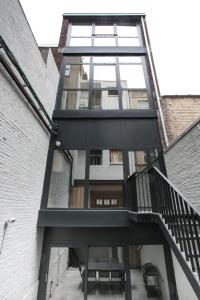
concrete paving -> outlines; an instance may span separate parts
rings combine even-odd
[[[55,290],[50,300],[79,300],[83,299],[83,293],[79,287],[81,280],[80,274],[78,270],[74,268],[69,268],[64,275],[62,282]],[[160,298],[148,298],[144,285],[142,276],[142,272],[139,270],[131,270],[131,284],[132,296],[133,300],[157,300]],[[114,294],[114,295],[109,292],[106,294],[100,294],[98,290],[89,296],[88,294],[88,300],[113,300],[111,299],[120,300],[124,300],[125,298],[124,294]]]

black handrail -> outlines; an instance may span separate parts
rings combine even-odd
[[[130,191],[135,191],[130,196],[134,202],[133,206],[133,211],[145,213],[150,212],[159,214],[165,224],[170,231],[175,240],[180,246],[180,250],[185,253],[186,260],[190,262],[191,264],[192,271],[197,273],[199,279],[200,281],[200,216],[193,204],[189,202],[175,186],[155,167],[151,167],[139,172],[134,173],[128,180],[128,184],[132,186]]]

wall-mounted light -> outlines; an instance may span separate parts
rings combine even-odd
[[[12,217],[10,218],[4,223],[4,227],[3,236],[0,249],[0,255],[1,255],[3,247],[3,245],[5,237],[6,230],[9,224],[13,223],[17,220],[16,219]]]

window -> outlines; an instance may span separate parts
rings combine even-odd
[[[91,150],[90,155],[90,165],[101,165],[102,163],[102,150]]]
[[[102,207],[100,208],[107,207],[118,207],[118,199],[116,198],[99,198],[97,199],[96,200],[96,207]]]
[[[122,151],[120,150],[110,150],[110,163],[113,164],[122,164],[123,161],[122,156]]]
[[[118,96],[118,90],[108,90],[108,96]]]

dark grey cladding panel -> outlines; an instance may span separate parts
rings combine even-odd
[[[62,149],[90,149],[94,148],[109,149],[113,148],[130,149],[148,148],[153,147],[158,147],[158,139],[157,135],[155,131],[156,120],[148,119],[136,119],[132,120],[128,119],[100,119],[96,120],[92,119],[86,119],[76,120],[78,119],[58,120],[57,118],[56,122],[59,126],[59,130],[58,139],[60,140]]]

